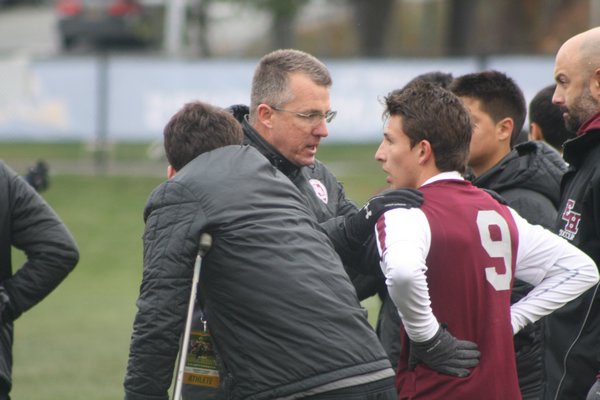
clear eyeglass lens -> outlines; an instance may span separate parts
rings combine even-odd
[[[328,123],[330,123],[335,117],[337,113],[336,111],[328,111],[325,113],[312,113],[305,115],[308,120],[313,124],[317,124],[321,122],[323,119]]]

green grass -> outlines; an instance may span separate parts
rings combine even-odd
[[[84,143],[0,143],[0,158],[12,165],[28,166],[40,157],[49,162],[51,170],[51,187],[42,194],[70,228],[80,248],[81,261],[69,277],[47,298],[17,320],[15,330],[13,400],[59,400],[70,399],[103,400],[123,398],[122,386],[135,307],[141,277],[142,257],[143,207],[152,189],[165,179],[162,173],[130,176],[124,170],[122,175],[77,174],[82,165],[94,163],[94,154]],[[347,194],[360,205],[385,184],[383,174],[373,157],[377,144],[325,145],[319,151],[319,158],[329,165],[346,187]],[[116,144],[110,148],[109,160],[157,164],[157,171],[164,171],[165,161],[149,161],[146,156],[147,144]],[[371,298],[363,304],[371,310],[372,323],[377,301]],[[14,269],[18,268],[24,256],[15,251]],[[61,173],[52,167],[61,164]]]

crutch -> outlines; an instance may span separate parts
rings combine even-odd
[[[212,245],[212,239],[211,235],[207,233],[203,233],[200,238],[199,243],[199,248],[194,267],[190,297],[187,316],[181,348],[179,356],[179,366],[178,366],[176,382],[173,394],[173,400],[181,400],[181,395],[184,372],[187,355],[188,345],[191,329],[194,304],[197,292],[197,285],[199,281],[199,276],[203,257]]]

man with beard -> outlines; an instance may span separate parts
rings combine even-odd
[[[600,260],[600,42],[600,28],[594,28],[570,38],[560,48],[555,58],[554,77],[557,85],[552,101],[561,107],[566,127],[575,132],[576,137],[564,143],[564,158],[571,165],[561,184],[561,197],[556,225],[556,232],[589,255],[597,264]],[[544,399],[584,399],[595,380],[600,364],[600,348],[597,343],[600,338],[600,304],[597,284],[581,296],[547,318],[547,347],[545,357],[545,370],[547,381]],[[600,383],[596,383],[587,398],[600,399]]]

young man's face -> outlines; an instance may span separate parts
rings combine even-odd
[[[496,159],[496,155],[499,151],[499,144],[496,133],[497,126],[489,114],[483,111],[480,100],[469,97],[460,97],[468,109],[473,123],[473,129],[471,138],[468,164],[472,167],[477,175],[478,175],[495,165]]]
[[[293,96],[292,100],[277,109],[271,107],[272,114],[270,119],[271,127],[265,135],[265,139],[272,145],[287,159],[295,165],[300,166],[312,165],[315,161],[316,152],[322,138],[326,137],[328,133],[325,118],[312,119],[303,117],[295,113],[301,113],[305,114],[318,113],[324,114],[330,110],[330,99],[329,88],[315,84],[307,75],[299,73],[292,73],[289,79],[289,88]]]
[[[416,146],[411,147],[409,138],[403,131],[401,116],[391,116],[386,123],[384,130],[384,137],[375,155],[376,160],[382,164],[382,168],[388,175],[386,180],[391,189],[395,189],[405,187],[418,188],[419,154]]]

